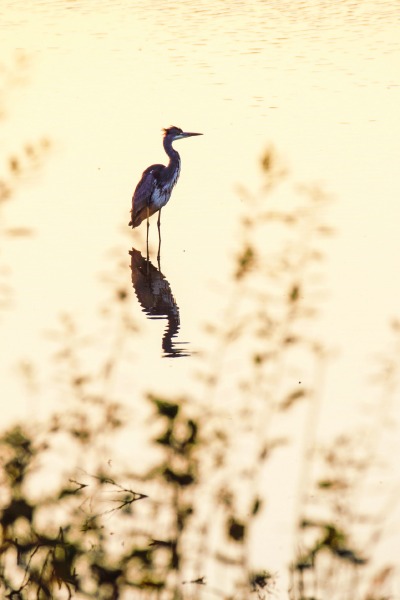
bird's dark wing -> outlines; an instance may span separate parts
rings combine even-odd
[[[129,224],[133,228],[137,227],[146,218],[156,212],[157,208],[153,206],[151,201],[153,193],[157,185],[159,175],[165,167],[160,164],[156,164],[149,167],[143,172],[142,177],[137,186],[133,195],[132,199],[131,220]]]

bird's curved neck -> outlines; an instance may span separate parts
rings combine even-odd
[[[173,140],[171,140],[167,137],[165,137],[163,141],[163,143],[164,149],[169,158],[169,163],[168,167],[172,167],[172,168],[176,167],[180,165],[180,157],[178,152],[172,147]]]

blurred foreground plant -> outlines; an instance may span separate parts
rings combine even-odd
[[[389,552],[381,549],[391,536],[392,520],[399,516],[397,508],[400,482],[394,469],[396,448],[398,444],[398,394],[400,378],[400,323],[395,319],[391,325],[391,349],[377,358],[378,368],[373,383],[378,385],[378,392],[374,401],[362,406],[364,423],[350,429],[343,427],[343,431],[329,443],[322,446],[309,443],[306,459],[308,473],[300,502],[301,515],[296,543],[296,556],[291,570],[292,580],[290,598],[294,600],[310,600],[314,598],[378,600],[391,600],[400,574],[394,558],[387,558]]]
[[[276,597],[281,574],[268,569],[274,547],[267,519],[272,498],[285,490],[287,496],[295,498],[299,473],[307,473],[307,483],[317,483],[309,474],[312,460],[324,457],[315,492],[324,508],[308,505],[304,493],[299,507],[285,499],[284,511],[288,532],[296,525],[296,516],[301,516],[301,532],[307,531],[307,538],[299,538],[290,594],[295,600],[332,600],[332,584],[339,599],[348,599],[348,587],[336,584],[344,566],[355,567],[357,575],[366,565],[366,557],[353,540],[349,503],[356,476],[365,467],[365,456],[357,454],[353,438],[342,437],[335,451],[315,451],[303,468],[304,438],[315,436],[326,353],[318,337],[317,309],[323,296],[322,276],[323,242],[331,232],[324,222],[328,199],[320,189],[295,184],[271,147],[261,159],[263,183],[256,195],[240,189],[244,209],[238,235],[239,243],[228,288],[227,306],[222,319],[208,326],[212,349],[199,361],[202,386],[181,397],[165,398],[150,392],[144,398],[136,393],[135,376],[128,380],[121,363],[128,362],[130,374],[135,360],[129,345],[136,340],[136,324],[131,320],[127,289],[112,277],[113,300],[102,310],[105,326],[97,336],[83,336],[72,318],[64,315],[55,334],[57,384],[51,387],[51,393],[61,393],[62,408],[41,422],[17,425],[0,438],[1,492],[0,592],[7,598],[69,598],[191,600],[213,597],[228,600]],[[377,572],[362,600],[375,600],[373,582],[391,579],[391,571]],[[269,469],[283,453],[287,463],[277,484]],[[132,410],[120,403],[121,378]],[[321,577],[321,567],[326,588],[314,582]],[[86,357],[95,349],[97,363]],[[123,268],[114,272],[129,279]],[[328,562],[320,565],[320,557],[328,555]]]
[[[225,581],[224,592],[238,598],[248,598],[251,588],[258,597],[274,596],[280,575],[274,575],[268,569],[268,558],[273,552],[265,532],[269,496],[279,495],[280,489],[269,478],[269,469],[280,449],[286,452],[289,445],[291,415],[306,401],[314,405],[319,401],[321,371],[326,357],[317,332],[317,308],[324,293],[321,282],[324,238],[332,231],[323,223],[329,200],[320,189],[296,184],[272,146],[266,150],[261,162],[263,177],[261,189],[255,194],[241,188],[239,192],[243,206],[238,238],[239,242],[233,269],[225,317],[208,328],[215,342],[215,354],[205,360],[201,374],[204,384],[204,397],[198,402],[207,416],[204,420],[204,434],[207,440],[207,455],[202,459],[203,481],[209,500],[200,529],[208,539],[208,553],[202,553],[197,570],[207,569],[214,573],[214,581]],[[282,535],[287,537],[292,523],[294,507],[289,504],[286,509],[288,530]],[[284,486],[288,485],[288,478],[295,476],[298,465],[294,464],[282,480]]]
[[[0,157],[0,256],[6,240],[28,236],[33,232],[27,223],[16,226],[7,225],[5,214],[5,205],[12,197],[16,190],[28,176],[42,165],[43,160],[51,145],[49,139],[44,136],[39,139],[27,142],[21,147]],[[7,114],[7,97],[13,87],[21,85],[25,82],[29,59],[24,52],[18,51],[10,62],[0,62],[0,122]],[[13,294],[9,281],[10,268],[7,261],[1,258],[0,263],[0,310],[8,308],[11,304]]]

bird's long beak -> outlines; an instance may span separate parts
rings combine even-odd
[[[183,132],[182,132],[179,136],[180,139],[186,138],[187,137],[203,135],[202,133]]]

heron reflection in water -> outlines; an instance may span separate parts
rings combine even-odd
[[[169,162],[167,166],[160,164],[155,164],[147,168],[143,173],[141,179],[137,185],[132,198],[131,220],[128,224],[133,228],[138,227],[144,219],[147,219],[147,228],[146,245],[148,257],[149,217],[157,212],[159,213],[157,223],[159,238],[158,259],[160,255],[161,239],[160,224],[161,210],[167,203],[170,199],[173,188],[177,182],[180,174],[181,165],[180,156],[172,145],[174,141],[194,136],[203,135],[199,133],[184,132],[178,127],[173,126],[164,130],[163,146],[165,151],[169,158]]]
[[[147,259],[143,258],[140,252],[134,248],[129,253],[131,257],[131,271],[133,288],[144,313],[151,319],[167,319],[167,325],[162,340],[163,357],[181,357],[190,356],[189,352],[178,347],[184,342],[177,343],[174,339],[177,335],[180,327],[179,309],[173,295],[168,281],[158,268],[157,268]]]

